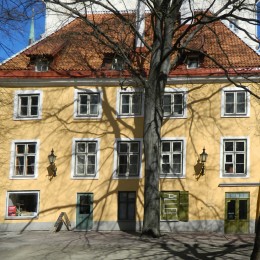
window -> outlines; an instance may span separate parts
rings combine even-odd
[[[97,178],[98,176],[98,165],[97,163],[99,159],[99,144],[98,140],[94,139],[84,139],[80,140],[74,140],[74,148],[73,146],[74,154],[73,177],[75,178],[79,177],[86,178],[84,177]]]
[[[76,100],[74,108],[74,116],[77,118],[87,118],[91,117],[96,118],[100,118],[101,116],[101,96],[100,92],[89,90],[79,91],[81,90],[76,90],[75,95],[75,100]]]
[[[165,92],[163,99],[163,104],[164,116],[167,117],[183,117],[185,113],[184,108],[184,104],[185,94],[182,92],[176,92],[172,93],[168,92]]]
[[[15,94],[14,115],[14,119],[20,119],[18,120],[29,119],[40,119],[41,117],[41,110],[42,96],[42,92],[40,91],[17,91]]]
[[[44,72],[48,71],[49,67],[49,60],[46,58],[37,58],[35,62],[35,71],[38,72]]]
[[[141,162],[140,164],[141,153],[140,149],[141,143],[140,141],[117,141],[117,159],[116,157],[117,163],[117,168],[116,172],[118,177],[139,177],[140,173],[140,168]]]
[[[161,220],[172,221],[188,221],[188,217],[189,197],[189,193],[186,191],[162,191],[161,194]]]
[[[110,70],[116,70],[121,71],[119,70],[124,70],[125,64],[124,65],[124,60],[121,56],[117,55],[114,53],[105,53],[104,56],[102,66],[102,68]]]
[[[246,175],[247,173],[247,140],[245,139],[224,139],[223,142],[223,164],[224,176],[229,177],[242,175]]]
[[[194,69],[199,67],[199,55],[191,55],[187,57],[187,68],[190,69]]]
[[[141,116],[142,114],[142,101],[143,97],[142,92],[120,92],[119,103],[120,101],[119,108],[119,115],[122,116]]]
[[[238,90],[234,91],[232,90],[224,89],[223,92],[223,101],[222,116],[230,117],[235,116],[249,116],[249,95],[246,91],[242,90]]]
[[[7,204],[6,213],[6,218],[12,218],[10,219],[20,218],[24,219],[25,218],[34,218],[38,216],[39,208],[39,192],[37,191],[15,191],[13,192],[7,192],[7,201],[6,206]]]
[[[21,178],[36,177],[37,167],[37,154],[38,146],[37,142],[13,142],[12,146],[12,150],[11,171],[11,177],[16,178]]]
[[[135,217],[136,201],[136,192],[132,192],[132,191],[130,192],[118,192],[118,220],[121,221],[135,221]]]
[[[181,140],[166,140],[161,142],[161,175],[169,177],[182,177],[184,172],[183,169],[183,141]]]

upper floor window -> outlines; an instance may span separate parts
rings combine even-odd
[[[247,139],[223,139],[223,177],[225,177],[244,176],[248,174],[247,171],[248,152],[247,151]]]
[[[37,174],[36,175],[37,169],[37,155],[38,145],[36,141],[31,141],[25,142],[21,141],[14,141],[12,145],[11,166],[11,176],[12,178],[19,177],[19,178],[24,177],[31,177],[35,178]]]
[[[18,91],[15,93],[14,112],[14,119],[40,119],[41,117],[41,110],[42,96],[42,92],[40,91]]]
[[[119,117],[120,116],[142,116],[143,112],[143,93],[138,91],[131,92],[129,91],[120,91],[118,94],[117,103],[118,101],[117,109]]]
[[[141,156],[141,142],[139,141],[117,141],[116,146],[117,144],[117,156],[116,160],[117,164],[116,169],[116,177],[138,177],[140,176]]]
[[[236,116],[249,116],[249,94],[244,90],[232,90],[224,89],[223,92],[222,116],[231,117]]]
[[[99,153],[99,145],[98,140],[94,139],[93,140],[89,139],[84,139],[80,140],[75,140],[74,143],[74,156],[73,160],[74,164],[73,173],[73,177],[84,177],[97,178]]]
[[[161,147],[161,175],[165,177],[183,177],[184,175],[184,141],[182,140],[162,140]]]
[[[88,90],[77,90],[75,94],[75,101],[76,99],[74,110],[74,114],[76,118],[90,118],[88,117],[96,118],[100,118],[101,116],[101,109],[102,111],[101,102],[101,93],[96,91]]]
[[[178,117],[178,118],[182,117],[186,117],[186,90],[184,89],[178,89],[166,88],[165,91],[163,98],[163,113],[165,117]]]

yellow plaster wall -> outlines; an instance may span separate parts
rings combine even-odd
[[[142,220],[143,212],[143,179],[129,180],[116,180],[112,178],[114,159],[114,146],[115,138],[142,138],[143,132],[142,126],[144,118],[116,118],[116,107],[117,87],[100,87],[103,93],[102,107],[103,111],[101,119],[73,119],[73,111],[74,87],[52,87],[34,88],[43,92],[42,120],[13,120],[13,104],[14,92],[20,88],[3,88],[1,96],[0,125],[2,132],[0,139],[1,151],[0,165],[2,178],[0,196],[0,222],[10,223],[25,222],[29,220],[5,220],[6,191],[27,190],[40,190],[40,213],[39,222],[54,222],[61,211],[66,211],[71,221],[75,221],[75,214],[76,194],[82,192],[94,192],[94,221],[117,221],[117,191],[137,191],[137,215],[136,220]],[[227,86],[223,84],[215,84],[193,85],[189,84],[174,86],[188,89],[187,100],[187,118],[165,120],[162,129],[162,137],[186,137],[186,178],[176,179],[161,179],[160,190],[189,190],[189,220],[224,219],[224,212],[225,192],[250,191],[250,218],[254,219],[256,215],[258,187],[247,187],[221,188],[217,186],[221,183],[236,182],[259,182],[258,168],[259,138],[260,131],[259,124],[259,101],[251,96],[251,109],[249,118],[222,118],[220,109],[221,101],[221,88]],[[227,179],[220,178],[220,140],[222,136],[250,136],[250,178],[240,179]],[[99,178],[92,180],[76,180],[71,178],[72,139],[83,138],[100,138],[100,147]],[[40,143],[38,178],[34,180],[9,180],[10,164],[10,150],[12,140],[26,140],[39,139]],[[206,165],[206,174],[197,180],[194,174],[194,167],[204,145],[209,156]],[[47,175],[48,155],[53,147],[57,157],[56,164],[58,169],[57,176],[50,181]],[[144,165],[142,165],[142,176],[144,176]]]

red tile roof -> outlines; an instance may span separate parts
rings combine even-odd
[[[53,34],[43,39],[14,57],[0,65],[0,77],[104,77],[113,77],[118,76],[118,73],[105,70],[101,67],[105,53],[111,53],[110,39],[116,42],[118,49],[123,48],[127,56],[131,58],[135,64],[142,64],[142,70],[147,72],[149,65],[149,59],[150,55],[147,50],[137,52],[133,49],[134,47],[135,36],[129,24],[120,22],[119,19],[111,14],[97,14],[90,17],[94,22],[94,26],[99,26],[105,34],[98,40],[93,29],[82,20],[77,19]],[[196,49],[205,52],[207,55],[200,60],[200,68],[194,69],[188,69],[184,61],[171,71],[170,75],[196,75],[223,74],[223,72],[216,63],[230,70],[236,70],[253,73],[258,73],[260,65],[260,56],[224,25],[220,20],[203,27],[198,34],[195,35],[187,48]],[[48,72],[35,72],[33,66],[30,65],[31,58],[37,56],[48,56],[53,58]],[[145,37],[150,43],[152,38],[151,30],[147,29]],[[135,22],[135,16],[130,13],[126,19],[133,23]],[[182,33],[187,27],[187,25],[182,27],[178,33]],[[150,26],[148,17],[146,23],[146,29]],[[146,57],[141,60],[139,56],[140,54]],[[130,74],[125,71],[125,76]],[[208,54],[212,59],[207,58]]]

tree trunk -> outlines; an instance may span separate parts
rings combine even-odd
[[[161,96],[159,82],[155,80],[146,87],[145,94],[145,106],[144,129],[145,170],[145,178],[144,201],[144,220],[142,234],[147,236],[158,237],[160,236],[160,197],[159,188],[160,166],[160,136],[162,121],[162,117]]]
[[[256,228],[256,235],[255,239],[254,248],[251,256],[251,260],[260,260],[260,218],[259,216]]]

